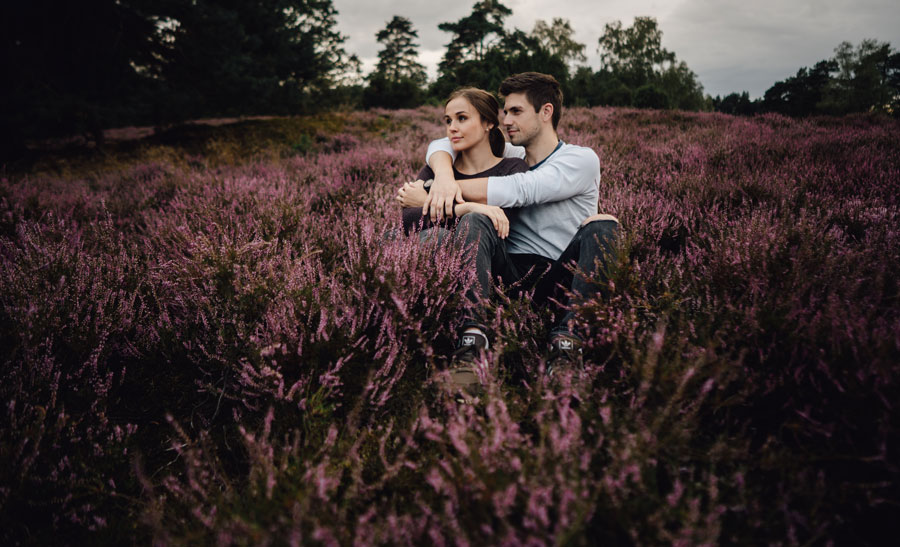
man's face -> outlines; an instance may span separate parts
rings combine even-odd
[[[532,143],[542,130],[542,125],[539,115],[529,101],[524,93],[511,93],[505,97],[503,124],[512,144],[527,147]]]

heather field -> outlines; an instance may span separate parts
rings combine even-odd
[[[317,544],[543,545],[548,544],[873,544],[900,531],[900,377],[900,122],[871,116],[794,120],[775,115],[752,118],[622,109],[572,109],[563,113],[562,138],[597,150],[602,164],[601,209],[619,216],[624,235],[609,272],[609,299],[588,302],[576,311],[587,334],[585,379],[549,384],[542,375],[547,312],[499,294],[491,310],[496,370],[479,405],[459,405],[443,396],[437,383],[475,275],[465,267],[466,249],[427,248],[397,234],[400,211],[392,200],[396,187],[421,167],[427,141],[442,134],[437,109],[344,113],[182,129],[98,152],[54,152],[28,167],[0,175],[0,414],[0,543]]]

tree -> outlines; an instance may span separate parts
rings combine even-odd
[[[634,88],[647,84],[653,79],[654,75],[661,71],[664,63],[675,63],[675,55],[661,46],[662,32],[658,27],[654,17],[636,17],[632,27],[623,28],[621,21],[605,24],[603,35],[599,39],[599,47],[603,67],[619,77],[624,82]]]
[[[882,43],[875,40],[863,40],[855,49],[850,42],[843,42],[837,47],[833,58],[821,61],[811,68],[801,67],[796,75],[775,83],[765,93],[761,106],[763,111],[772,111],[791,116],[805,116],[815,114],[832,114],[839,115],[855,112],[878,111],[900,115],[900,53],[892,50],[889,43]]]
[[[351,62],[341,46],[345,38],[336,31],[336,12],[330,0],[258,0],[254,2],[235,2],[228,0],[198,0],[190,3],[177,0],[145,1],[162,24],[158,25],[158,41],[166,46],[166,53],[148,66],[148,70],[159,74],[169,91],[163,112],[179,118],[189,115],[215,115],[245,113],[292,112],[309,104],[308,97],[315,95],[322,97]]]
[[[139,106],[129,100],[142,85],[141,79],[132,66],[133,61],[148,58],[154,27],[133,1],[96,0],[74,3],[35,0],[28,2],[4,2],[0,16],[4,83],[0,88],[0,113],[3,125],[0,130],[0,154],[7,156],[22,155],[25,139],[80,134],[90,135],[96,142],[102,142],[104,128],[121,120],[133,121],[140,118]]]
[[[900,77],[899,54],[892,51],[889,43],[869,39],[863,41],[854,49],[850,42],[842,42],[835,50],[835,56],[832,61],[835,66],[836,77],[832,79],[825,94],[821,110],[832,113],[837,113],[871,111],[891,111],[897,103],[900,90],[896,80]]]
[[[321,92],[334,86],[352,61],[340,46],[344,39],[335,29],[335,12],[331,0],[258,0],[250,3],[227,0],[88,0],[78,3],[38,0],[4,3],[0,14],[3,72],[9,82],[0,87],[0,109],[4,127],[0,129],[4,156],[24,152],[24,140],[85,133],[101,144],[103,129],[120,125],[175,122],[206,115],[295,112],[302,107],[325,105],[336,95]]]
[[[801,67],[795,76],[777,82],[765,92],[762,104],[762,110],[776,112],[790,116],[806,116],[819,112],[822,107],[822,102],[831,80],[831,74],[837,70],[837,63],[831,59],[817,63],[812,69]]]
[[[706,99],[703,93],[703,87],[699,82],[695,73],[689,69],[684,61],[679,61],[671,64],[655,77],[656,85],[669,99],[669,108],[697,111],[707,109]]]
[[[447,50],[439,66],[442,75],[452,76],[453,71],[465,61],[482,61],[489,49],[503,38],[506,34],[504,27],[504,19],[513,12],[497,0],[482,0],[474,5],[471,13],[458,21],[439,23],[438,28],[453,35],[451,41],[446,45]]]
[[[543,45],[541,39],[533,33],[528,34],[518,29],[507,31],[504,26],[504,18],[511,14],[510,10],[498,1],[487,0],[474,4],[472,13],[456,22],[439,24],[439,29],[454,33],[439,67],[440,76],[431,89],[432,97],[441,98],[460,85],[473,85],[484,89],[495,90],[506,77],[514,73],[529,71],[543,72],[554,76],[563,84],[568,77],[568,68],[563,57]],[[566,46],[564,40],[557,40],[559,47],[568,47],[570,56],[578,44],[573,41]],[[567,27],[567,23],[559,19],[554,32]],[[563,34],[563,39],[570,36]]]
[[[530,36],[536,38],[543,49],[557,56],[565,62],[586,61],[585,50],[585,45],[575,41],[573,37],[574,33],[568,20],[561,18],[553,18],[550,26],[543,20],[537,20]]]
[[[717,96],[713,101],[715,111],[728,114],[748,116],[756,113],[760,102],[751,100],[747,91],[741,93],[731,93],[723,98]]]
[[[619,82],[615,87],[620,88],[623,84],[634,93],[635,106],[659,108],[670,107],[688,110],[699,110],[707,107],[703,89],[696,76],[683,61],[678,61],[674,53],[661,46],[662,33],[653,17],[636,17],[632,27],[624,28],[620,21],[606,24],[603,35],[598,39],[603,70]],[[616,94],[622,96],[621,91]]]
[[[417,31],[413,28],[410,20],[401,16],[394,16],[384,29],[378,32],[376,36],[378,42],[382,44],[383,48],[378,54],[379,60],[374,73],[382,75],[388,80],[395,82],[406,78],[420,85],[425,83],[426,75],[424,66],[417,61],[418,55],[418,45],[414,42],[418,37]]]
[[[384,46],[378,54],[379,60],[375,69],[367,78],[369,82],[363,93],[363,106],[368,107],[404,108],[419,105],[422,100],[422,88],[426,80],[425,68],[417,60],[418,54],[415,39],[419,36],[409,19],[401,16],[394,16],[376,36],[377,41]]]

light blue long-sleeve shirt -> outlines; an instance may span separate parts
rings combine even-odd
[[[525,172],[502,177],[488,177],[487,203],[491,205],[520,208],[518,216],[510,224],[510,232],[506,243],[508,252],[512,254],[537,254],[555,260],[561,255],[573,237],[584,219],[596,213],[599,196],[600,164],[597,154],[589,148],[564,143],[540,163]],[[455,154],[447,137],[430,142],[425,161],[436,151],[448,152],[455,160]],[[503,156],[525,158],[525,148],[507,143]]]

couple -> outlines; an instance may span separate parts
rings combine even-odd
[[[503,124],[511,142],[506,143],[500,130],[499,103],[491,94],[471,87],[455,90],[445,105],[446,138],[433,141],[428,148],[426,164],[415,182],[405,183],[396,197],[403,207],[403,220],[406,233],[421,226],[420,239],[453,237],[473,246],[478,283],[467,296],[475,303],[490,297],[492,278],[534,290],[535,302],[564,301],[563,290],[571,291],[573,304],[592,298],[601,288],[608,258],[612,254],[618,232],[618,221],[611,215],[597,214],[600,174],[599,158],[591,149],[561,142],[556,134],[561,112],[562,94],[559,84],[552,76],[531,72],[509,76],[498,89],[505,100]],[[487,366],[490,343],[477,308],[460,326],[457,347],[449,366],[450,379],[453,386],[467,392],[479,384],[479,370]],[[550,334],[547,372],[580,363],[581,339],[573,329],[573,312],[563,310]],[[447,219],[460,218],[452,234]],[[434,179],[429,188],[421,181]],[[576,276],[569,268],[577,266]]]

